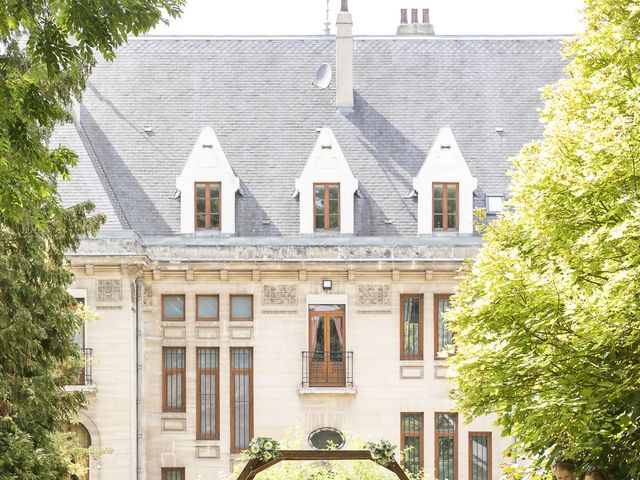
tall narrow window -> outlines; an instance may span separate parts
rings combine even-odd
[[[197,383],[196,387],[197,391],[197,439],[215,440],[219,439],[219,348],[202,347],[196,349],[197,363]]]
[[[219,321],[219,295],[196,295],[196,321]]]
[[[424,432],[423,427],[423,413],[401,413],[401,450],[405,452],[404,465],[406,469],[412,473],[417,474],[423,469]]]
[[[491,467],[492,469],[491,454],[492,449],[491,442],[491,432],[469,432],[469,480],[491,480]]]
[[[230,299],[231,307],[231,321],[253,321],[253,295],[231,295]]]
[[[206,183],[195,183],[195,220],[196,230],[221,230],[221,217],[220,213],[221,201],[221,186],[220,182],[208,182]]]
[[[448,327],[444,319],[444,314],[449,307],[450,303],[450,295],[448,294],[434,295],[434,326],[435,342],[434,349],[436,358],[439,357],[446,356],[445,353],[453,353],[453,335],[451,331]]]
[[[401,295],[401,330],[400,334],[401,340],[401,360],[423,360],[423,295],[408,295]]]
[[[162,321],[185,321],[185,295],[162,295]]]
[[[185,393],[186,389],[185,362],[185,347],[163,347],[163,412],[185,412]]]
[[[231,386],[230,390],[231,398],[231,449],[232,453],[237,453],[249,447],[249,440],[253,437],[253,367],[252,348],[245,347],[241,348],[232,347],[230,351],[231,355]]]
[[[433,183],[433,230],[458,231],[458,183]]]
[[[333,184],[325,183],[323,184],[314,184],[314,228],[316,231],[329,230],[340,230],[340,188],[339,184]]]
[[[185,480],[185,468],[165,468],[161,468],[162,480]]]
[[[457,480],[457,413],[435,413],[435,456],[436,478],[440,480]]]

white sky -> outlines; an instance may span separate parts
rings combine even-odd
[[[420,21],[422,17],[422,8],[429,8],[436,34],[444,35],[477,34],[499,35],[504,34],[571,34],[581,30],[579,10],[583,7],[583,0],[349,0],[349,8],[353,15],[355,35],[393,35],[400,20],[400,8],[408,8],[410,21],[410,8],[418,8]],[[160,25],[151,33],[157,35],[311,35],[323,33],[327,0],[188,0],[182,18],[172,22],[170,26]],[[340,0],[330,0],[330,19],[334,33],[333,25],[340,6]]]

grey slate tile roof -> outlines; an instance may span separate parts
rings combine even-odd
[[[67,124],[57,128],[50,139],[51,149],[63,144],[78,154],[77,165],[71,169],[71,180],[60,180],[58,184],[58,191],[64,207],[70,207],[91,199],[95,205],[95,213],[103,213],[106,217],[106,223],[102,226],[102,230],[122,230],[122,225],[110,199],[105,190],[97,172],[96,166],[92,161],[79,134],[74,125]]]
[[[323,91],[310,84],[320,63],[329,63],[335,71],[335,42],[333,37],[261,38],[136,38],[118,51],[115,62],[98,62],[80,106],[79,130],[95,155],[95,161],[105,176],[77,176],[72,184],[92,183],[102,197],[112,195],[112,217],[121,209],[121,224],[143,235],[170,235],[179,234],[180,204],[174,196],[176,181],[203,126],[213,127],[236,175],[241,179],[243,196],[236,196],[236,231],[238,236],[294,236],[299,234],[299,202],[292,197],[295,179],[300,175],[315,142],[317,127],[331,126],[364,195],[355,199],[355,231],[359,236],[415,236],[417,232],[417,199],[408,197],[412,183],[441,127],[450,125],[473,175],[479,179],[475,199],[477,206],[484,206],[484,194],[507,192],[509,160],[525,143],[542,135],[538,109],[542,106],[539,89],[561,78],[564,62],[560,55],[561,38],[381,37],[356,37],[354,49],[355,110],[349,115],[335,111],[335,75],[330,87]],[[86,190],[66,188],[62,193],[69,202],[82,196]],[[153,133],[144,133],[144,127],[152,127]],[[496,134],[496,127],[503,127],[504,133]]]

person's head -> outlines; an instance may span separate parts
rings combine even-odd
[[[605,468],[601,467],[589,467],[585,472],[584,476],[584,480],[609,480],[610,476],[608,472]]]
[[[575,470],[576,470],[574,462],[570,460],[558,457],[554,459],[552,465],[552,469],[555,476],[557,480],[575,480]]]

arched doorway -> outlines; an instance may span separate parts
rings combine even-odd
[[[72,432],[75,437],[76,441],[81,448],[88,449],[92,445],[90,433],[82,423],[77,423],[68,425],[68,431]],[[73,459],[74,463],[81,465],[85,472],[75,476],[74,475],[70,476],[72,480],[90,480],[90,457],[88,453],[77,455],[75,455]]]

